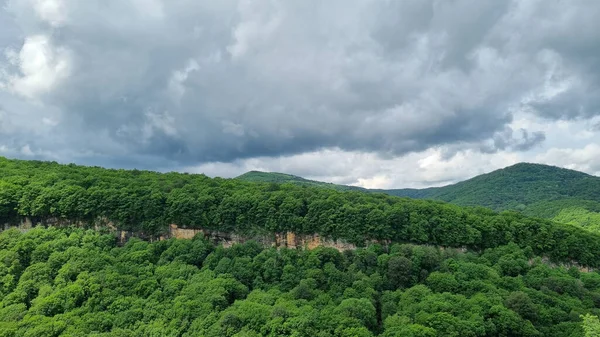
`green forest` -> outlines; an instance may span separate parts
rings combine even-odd
[[[37,161],[27,161],[0,159],[0,222],[5,223],[16,223],[25,216],[37,223],[46,223],[62,219],[75,223],[93,224],[98,219],[110,219],[118,228],[138,232],[150,237],[165,233],[169,224],[174,223],[181,227],[211,229],[248,235],[289,232],[309,234],[317,233],[325,237],[344,240],[362,246],[368,241],[426,244],[448,247],[463,247],[478,250],[514,243],[523,248],[530,247],[535,254],[546,257],[556,262],[575,262],[585,266],[600,267],[600,234],[569,225],[536,218],[530,218],[514,212],[496,212],[483,208],[466,208],[437,201],[400,198],[378,193],[342,192],[330,189],[285,184],[245,182],[233,179],[209,178],[203,175],[127,170],[114,170]]]
[[[250,182],[275,183],[283,184],[284,183],[289,183],[303,186],[318,187],[329,188],[341,191],[348,191],[353,190],[366,192],[370,190],[364,188],[353,186],[335,184],[306,179],[298,176],[283,173],[271,172],[251,171],[236,177],[236,179]]]
[[[513,211],[498,212],[484,207],[464,207],[439,201],[411,199],[360,191],[343,191],[315,186],[222,179],[191,174],[112,169],[0,158],[0,220],[7,228],[27,218],[40,225],[32,229],[12,228],[0,232],[0,336],[319,336],[349,337],[354,336],[598,336],[600,300],[600,234],[580,227],[527,216]],[[277,233],[316,234],[353,243],[360,248],[343,252],[322,247],[311,250],[265,247],[253,241],[224,248],[199,235],[192,239],[155,240],[173,223],[184,228],[203,228],[248,235],[273,235]],[[121,246],[112,229],[95,226],[108,221],[120,229],[132,231],[149,241],[134,237]],[[566,220],[581,216],[581,210],[559,214]]]
[[[24,233],[14,228],[0,233],[0,336],[74,336],[154,337],[163,336],[337,336],[342,337],[393,336],[397,337],[474,336],[597,336],[600,301],[600,273],[582,272],[577,268],[554,267],[534,255],[531,249],[522,249],[513,244],[477,252],[467,252],[424,245],[396,244],[389,247],[378,245],[341,253],[331,248],[318,248],[313,250],[264,248],[253,242],[236,245],[230,248],[216,247],[201,237],[190,240],[172,239],[150,243],[134,238],[122,247],[117,246],[114,236],[80,228],[39,228]]]
[[[482,206],[498,211],[512,210],[526,215],[550,219],[563,223],[566,217],[560,213],[568,213],[568,223],[593,230],[600,229],[600,178],[582,172],[546,165],[526,163],[520,163],[447,186],[421,189],[361,189],[367,192],[376,192],[397,196],[421,199],[441,200],[462,206]],[[284,183],[324,187],[340,190],[356,189],[361,190],[357,187],[323,183],[285,174],[252,171],[238,177],[239,180]]]

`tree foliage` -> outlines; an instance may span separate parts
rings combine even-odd
[[[0,232],[0,336],[181,336],[319,336],[326,337],[363,336],[596,336],[600,301],[600,274],[593,272],[580,272],[563,267],[554,267],[535,257],[519,271],[505,275],[501,262],[507,256],[512,259],[525,258],[531,253],[512,245],[489,249],[479,253],[408,244],[397,244],[386,250],[377,245],[342,253],[330,248],[307,250],[263,248],[251,242],[226,248],[215,246],[201,237],[187,240],[173,239],[149,243],[133,237],[121,248],[113,236],[79,228],[58,229],[38,227],[25,233],[12,229]]]
[[[485,174],[448,186],[420,189],[377,189],[373,190],[361,189],[366,192],[380,192],[396,196],[424,199],[441,200],[459,205],[475,207],[483,206],[499,211],[511,210],[521,212],[526,215],[550,219],[558,222],[576,225],[600,233],[600,178],[576,171],[546,165],[521,163]],[[271,173],[251,171],[239,177],[240,180],[279,183],[291,183],[299,185],[324,187],[339,190],[360,189],[356,187],[324,183],[305,179],[295,176],[278,173]]]
[[[477,250],[496,247],[514,242],[521,248],[531,248],[534,253],[558,262],[573,262],[592,267],[600,267],[600,235],[571,226],[529,217],[513,212],[497,213],[484,208],[468,209],[442,202],[399,198],[377,193],[343,192],[328,189],[287,184],[279,185],[246,182],[233,179],[209,178],[203,175],[152,172],[135,170],[115,170],[59,164],[51,162],[11,160],[0,158],[0,222],[15,224],[27,217],[35,223],[54,224],[82,224],[95,225],[101,220],[123,229],[135,231],[148,237],[155,237],[167,231],[169,224],[175,223],[181,227],[199,228],[247,234],[260,233],[269,235],[275,232],[292,232],[300,234],[319,234],[325,237],[345,240],[363,247],[369,241],[429,244],[450,247],[464,247]],[[406,265],[406,261],[396,260],[388,272],[397,274],[394,265]],[[403,278],[399,284],[408,282]]]

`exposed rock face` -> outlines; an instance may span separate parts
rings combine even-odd
[[[191,239],[196,235],[201,234],[217,244],[221,244],[225,247],[229,247],[234,244],[247,242],[253,240],[266,246],[294,248],[313,249],[320,246],[325,247],[334,248],[340,251],[356,249],[356,245],[340,240],[335,240],[324,238],[317,234],[307,235],[301,235],[290,232],[282,233],[277,233],[269,235],[242,236],[237,234],[203,229],[190,229],[180,228],[175,224],[171,224],[169,228],[169,237],[184,239]]]
[[[28,217],[25,217],[13,223],[0,224],[0,230],[6,230],[10,228],[16,228],[22,232],[26,232],[32,229],[37,225],[59,227],[74,225],[84,227],[92,228],[96,230],[107,229],[116,234],[119,244],[123,245],[131,238],[135,237],[153,242],[171,238],[184,239],[191,239],[200,234],[216,244],[220,244],[227,248],[233,245],[250,241],[255,241],[266,247],[270,247],[297,249],[313,249],[319,247],[333,248],[339,251],[353,250],[357,248],[354,244],[341,240],[336,240],[322,237],[318,234],[298,234],[290,232],[246,236],[233,233],[197,228],[180,228],[175,224],[170,224],[168,233],[160,236],[152,236],[142,232],[119,230],[114,223],[105,218],[98,218],[91,224],[80,221],[70,221],[66,219],[50,218],[37,221]],[[592,272],[596,269],[581,266],[575,262],[558,264],[552,262],[547,258],[542,258],[543,262],[555,267],[561,266],[566,268],[575,267],[582,272]],[[366,240],[365,244],[381,244],[385,246],[392,245],[391,241]],[[467,251],[467,247],[438,247],[442,249],[451,249],[463,253]],[[530,260],[528,264],[533,264],[535,260]]]
[[[313,249],[317,247],[328,247],[342,251],[356,249],[356,246],[343,240],[339,240],[323,237],[318,234],[299,234],[291,232],[258,234],[252,235],[243,235],[235,233],[212,230],[201,228],[181,228],[175,224],[170,225],[167,233],[161,236],[150,235],[139,231],[135,232],[119,229],[116,224],[104,217],[100,217],[89,223],[78,220],[73,220],[55,217],[42,219],[24,217],[11,223],[5,223],[0,230],[15,227],[22,231],[27,231],[39,225],[46,227],[50,226],[59,227],[76,226],[90,228],[97,230],[106,229],[115,233],[119,243],[123,246],[130,238],[135,237],[150,241],[164,240],[170,238],[191,239],[200,234],[216,244],[221,244],[225,247],[229,247],[235,244],[253,240],[266,247],[286,247],[292,249]]]
[[[191,239],[196,235],[199,233],[204,233],[202,229],[190,229],[180,228],[175,224],[171,224],[169,227],[169,232],[170,236],[175,238],[182,239]]]
[[[148,235],[142,232],[135,232],[117,229],[113,223],[106,219],[97,219],[91,228],[98,230],[102,228],[107,228],[115,233],[120,245],[125,244],[130,238],[135,237],[150,241],[165,240],[170,238],[185,239],[191,239],[200,234],[216,244],[221,244],[225,247],[230,247],[234,244],[243,243],[252,240],[266,247],[270,246],[279,248],[284,247],[292,249],[313,249],[317,247],[327,247],[336,249],[342,251],[356,249],[356,245],[347,242],[342,240],[335,240],[323,237],[318,234],[298,234],[290,232],[256,235],[249,235],[247,236],[234,233],[211,230],[200,228],[180,228],[175,224],[170,224],[168,233],[159,237]],[[52,218],[41,221],[36,221],[36,225],[60,227],[72,225],[82,226],[86,225],[79,221],[75,222],[64,219]],[[15,227],[23,231],[27,231],[35,227],[32,219],[25,217],[15,224],[4,224],[3,229]]]
[[[335,240],[324,238],[317,234],[307,235],[297,235],[294,233],[289,232],[285,234],[286,238],[284,245],[276,241],[276,246],[284,246],[290,248],[296,248],[313,249],[319,247],[325,247],[334,248],[341,251],[356,249],[356,245],[340,240]]]

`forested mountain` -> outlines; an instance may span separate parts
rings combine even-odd
[[[432,337],[483,336],[593,336],[587,332],[600,326],[596,316],[600,313],[600,274],[582,267],[600,268],[600,235],[579,228],[510,212],[497,213],[485,208],[467,208],[438,201],[401,198],[378,193],[368,193],[302,185],[247,182],[236,179],[213,179],[200,175],[129,170],[119,170],[0,158],[0,222],[17,224],[24,216],[41,223],[60,220],[73,226],[37,228],[24,233],[15,228],[0,232],[0,336],[100,336],[104,337],[151,336],[278,336],[359,337],[382,336]],[[114,235],[84,228],[100,219],[111,220],[115,227],[157,235],[166,231],[169,224],[239,233],[315,233],[369,247],[341,252],[330,248],[303,249],[271,248],[250,242],[227,248],[215,246],[200,235],[192,239],[170,239],[151,243],[134,238],[121,247]]]
[[[272,172],[250,171],[237,177],[236,179],[252,182],[275,183],[289,183],[304,186],[319,187],[330,188],[341,191],[347,191],[351,190],[362,191],[367,191],[367,189],[359,187],[329,183],[306,179],[298,176],[288,174]]]
[[[169,224],[174,223],[181,227],[200,228],[245,234],[256,233],[269,234],[291,232],[301,234],[318,234],[328,238],[341,239],[359,246],[371,241],[386,242],[405,242],[467,248],[478,250],[500,246],[513,242],[524,248],[531,247],[535,253],[562,262],[576,261],[582,265],[600,267],[600,234],[592,233],[572,226],[524,216],[513,212],[496,213],[484,208],[468,209],[438,201],[407,199],[378,193],[342,192],[333,189],[299,186],[292,184],[253,183],[232,179],[209,178],[203,175],[172,173],[163,174],[149,171],[117,170],[35,161],[11,160],[0,158],[0,222],[14,223],[27,216],[35,223],[49,219],[59,219],[90,224],[99,219],[107,219],[120,228],[157,236],[167,231]]]
[[[546,165],[526,163],[521,163],[512,166],[475,177],[471,179],[443,187],[420,189],[412,189],[366,190],[372,192],[380,192],[392,195],[413,198],[441,200],[464,206],[484,206],[498,211],[507,210],[514,210],[529,215],[562,221],[596,230],[600,229],[600,178],[577,171]],[[274,174],[262,173],[262,181],[276,182]],[[246,179],[243,174],[239,179]],[[339,190],[340,185],[334,185]],[[286,181],[294,183],[297,181]]]
[[[430,188],[421,190],[405,189],[387,190],[386,192],[393,195],[417,198],[426,198],[442,200],[461,205],[475,205],[488,207],[497,210],[522,210],[528,213],[547,216],[557,214],[545,214],[539,208],[540,203],[567,199],[572,200],[585,200],[600,202],[600,178],[576,171],[547,165],[524,163],[520,163],[466,180],[455,184],[437,188]]]

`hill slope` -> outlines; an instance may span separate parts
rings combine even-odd
[[[384,244],[342,253],[332,248],[300,249],[276,249],[249,242],[229,248],[216,247],[199,235],[190,240],[161,240],[150,243],[135,238],[118,248],[115,236],[71,226],[63,228],[36,228],[25,233],[13,228],[0,233],[0,336],[276,336],[528,336],[583,337],[579,314],[599,314],[600,274],[574,268],[555,268],[544,260],[600,268],[600,235],[572,226],[509,212],[497,213],[485,208],[467,208],[438,201],[401,198],[378,193],[340,192],[330,188],[249,182],[188,174],[109,169],[43,162],[0,159],[0,223],[15,222],[27,216],[37,222],[94,225],[99,218],[111,221],[118,228],[158,235],[173,222],[181,227],[210,229],[241,234],[262,233],[270,234],[313,233],[358,244],[375,241]]]
[[[273,236],[279,233],[317,234],[326,238],[339,239],[360,246],[373,241],[382,243],[405,242],[482,250],[508,244],[512,242],[524,248],[530,247],[534,253],[562,262],[576,261],[585,266],[600,267],[600,235],[571,226],[535,218],[529,218],[514,212],[496,213],[486,209],[469,209],[439,201],[421,200],[394,197],[378,193],[348,192],[343,193],[330,188],[321,188],[246,182],[234,179],[209,178],[203,175],[172,173],[163,174],[154,172],[133,170],[116,170],[34,161],[8,160],[0,157],[0,223],[17,223],[25,217],[32,219],[34,223],[72,223],[96,225],[99,220],[112,222],[117,228],[139,232],[155,237],[167,231],[170,223],[185,228],[195,228],[250,235],[258,233]]]
[[[330,249],[297,250],[264,248],[250,242],[228,248],[217,247],[199,237],[189,240],[168,240],[149,243],[134,239],[121,247],[116,245],[114,237],[80,229],[37,228],[24,233],[14,229],[0,232],[0,266],[2,273],[0,292],[0,336],[93,336],[97,337],[170,336],[193,337],[247,336],[384,337],[484,336],[585,337],[579,314],[599,315],[598,300],[600,296],[600,273],[580,272],[575,268],[554,267],[532,254],[530,250],[508,245],[480,252],[462,252],[458,250],[406,244],[393,246],[388,252],[376,246],[343,253]]]
[[[368,190],[360,187],[335,184],[306,179],[298,176],[288,174],[273,172],[250,171],[237,177],[236,179],[250,182],[273,183],[289,183],[303,186],[322,187],[330,188],[341,191],[347,191],[351,190],[362,191],[366,191]]]
[[[476,205],[488,207],[497,210],[504,210],[508,209],[523,210],[530,206],[540,202],[546,202],[564,199],[590,200],[600,202],[600,178],[581,172],[547,165],[524,163],[520,163],[509,167],[475,177],[465,181],[443,187],[418,190],[409,189],[387,190],[386,192],[392,195],[443,200],[461,205]]]
[[[464,206],[484,206],[498,211],[507,210],[516,210],[528,215],[552,219],[566,210],[569,214],[570,223],[584,225],[590,225],[590,218],[593,225],[600,226],[596,221],[597,217],[595,212],[600,212],[600,178],[582,172],[546,165],[526,163],[521,163],[485,174],[449,186],[421,189],[414,189],[366,190],[373,192],[380,192],[396,196],[423,199],[432,199],[445,201]],[[261,173],[262,181],[276,182],[276,174]],[[342,186],[334,185],[337,190],[342,190]],[[245,179],[244,174],[238,178]],[[289,183],[297,183],[290,179]],[[577,216],[584,216],[580,220]],[[561,219],[565,218],[564,213]]]

